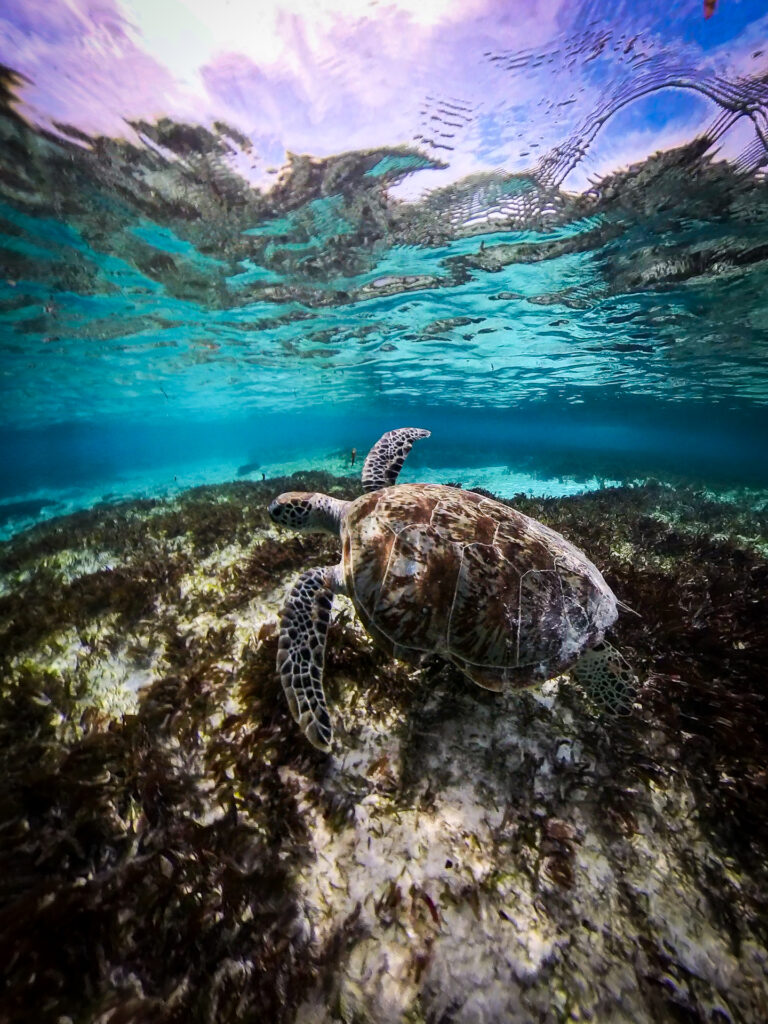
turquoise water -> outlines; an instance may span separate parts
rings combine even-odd
[[[364,174],[349,199],[309,200],[281,219],[240,212],[229,227],[227,209],[215,208],[221,239],[206,240],[210,226],[163,209],[170,227],[149,221],[137,200],[121,204],[98,182],[83,183],[72,225],[3,204],[7,276],[2,293],[4,333],[0,495],[10,517],[17,503],[35,499],[83,504],[108,492],[140,493],[184,479],[221,481],[249,463],[273,474],[281,463],[326,466],[354,446],[361,452],[392,424],[426,423],[434,433],[426,458],[431,466],[504,467],[535,480],[672,476],[714,484],[765,485],[767,303],[766,299],[764,185],[697,157],[680,158],[702,178],[692,195],[680,194],[674,218],[644,219],[641,206],[665,195],[652,168],[640,194],[635,175],[625,175],[622,204],[594,201],[601,213],[554,225],[551,231],[494,230],[425,245],[419,204],[408,210],[415,223],[395,242],[382,224],[370,246],[360,241]],[[47,159],[62,159],[61,148],[48,143]],[[500,491],[513,494],[519,487],[499,478]]]
[[[434,432],[423,466],[495,470],[497,489],[568,490],[578,481],[658,476],[718,486],[765,486],[763,450],[768,423],[768,308],[766,304],[765,87],[761,67],[759,8],[740,3],[718,11],[718,33],[694,10],[632,39],[630,11],[601,27],[598,19],[561,49],[488,51],[477,66],[479,77],[498,72],[494,102],[483,106],[437,96],[423,98],[420,117],[434,135],[340,155],[296,156],[256,184],[260,144],[233,126],[134,120],[129,138],[91,142],[82,129],[59,121],[35,123],[25,105],[25,79],[6,72],[6,105],[0,128],[9,161],[0,184],[2,372],[0,380],[0,509],[8,533],[29,521],[29,512],[83,507],[107,494],[152,493],[185,482],[221,481],[258,462],[260,474],[294,464],[339,469],[341,452],[366,449],[384,428],[422,422]],[[511,104],[504,81],[540,88],[536,120],[517,122],[528,107]],[[628,166],[616,158],[642,130],[647,154]],[[491,168],[464,176],[450,168],[471,154]],[[518,154],[511,166],[493,165],[503,152]],[[539,78],[542,61],[550,70],[550,85]]]

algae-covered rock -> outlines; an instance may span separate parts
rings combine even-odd
[[[298,570],[335,559],[334,539],[277,535],[264,511],[274,493],[297,486],[352,497],[357,484],[306,473],[303,478],[195,489],[175,499],[110,505],[38,526],[0,547],[0,828],[0,955],[6,967],[0,1019],[112,1022],[230,1021],[315,1022],[763,1021],[768,993],[768,797],[763,669],[768,653],[766,514],[746,504],[652,484],[549,500],[520,497],[513,504],[562,531],[593,558],[621,599],[640,613],[623,615],[613,639],[634,663],[645,683],[633,715],[617,722],[598,719],[566,677],[522,693],[491,695],[437,661],[416,672],[380,654],[340,598],[329,638],[325,681],[338,738],[332,756],[309,747],[288,715],[274,670],[277,613]]]

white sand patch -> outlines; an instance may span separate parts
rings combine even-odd
[[[541,708],[522,730],[519,697],[511,694],[488,706],[463,697],[458,711],[432,725],[419,755],[421,799],[397,800],[404,740],[364,722],[352,750],[334,760],[327,783],[342,791],[366,783],[370,792],[356,803],[353,822],[336,832],[314,811],[311,832],[317,859],[301,874],[301,887],[317,940],[321,943],[358,904],[362,937],[354,945],[337,982],[342,1019],[374,1020],[379,1024],[421,1019],[428,999],[430,1020],[451,1013],[464,1024],[487,1024],[548,1019],[556,1007],[557,1018],[653,1022],[637,987],[639,912],[690,974],[724,992],[746,971],[754,984],[765,984],[767,971],[756,947],[737,959],[685,867],[690,849],[700,864],[715,856],[697,825],[691,794],[676,782],[650,793],[634,833],[623,840],[617,873],[617,851],[600,826],[603,809],[591,802],[588,784],[567,805],[572,840],[558,847],[571,865],[572,882],[564,888],[549,871],[551,852],[559,846],[547,840],[547,826],[562,783],[562,765],[578,763],[587,778],[602,769],[575,736],[571,713]],[[315,1024],[336,1019],[316,992],[303,1004],[298,1021]],[[529,770],[530,808],[519,806],[520,781]],[[435,697],[437,713],[444,694]]]

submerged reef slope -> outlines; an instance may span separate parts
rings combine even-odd
[[[516,498],[514,505],[561,530],[592,556],[622,599],[641,614],[623,614],[613,637],[645,680],[635,714],[618,722],[602,722],[565,678],[525,693],[490,695],[439,663],[415,672],[377,652],[340,598],[329,638],[326,679],[339,742],[333,756],[322,756],[304,741],[288,714],[274,671],[277,611],[297,571],[337,559],[335,539],[278,535],[265,516],[267,501],[281,490],[303,488],[353,497],[358,483],[311,472],[286,479],[199,488],[172,499],[106,505],[36,527],[0,546],[0,958],[5,966],[0,1019],[141,1024],[177,1021],[374,1022],[616,1021],[753,1022],[768,1020],[768,798],[765,666],[768,655],[768,515],[765,510],[653,483],[559,499]]]

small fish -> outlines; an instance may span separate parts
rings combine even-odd
[[[704,15],[705,19],[709,19],[715,11],[717,3],[717,0],[704,0]]]
[[[352,447],[350,455],[350,464],[352,467],[355,463],[357,455],[357,451],[355,447]]]

